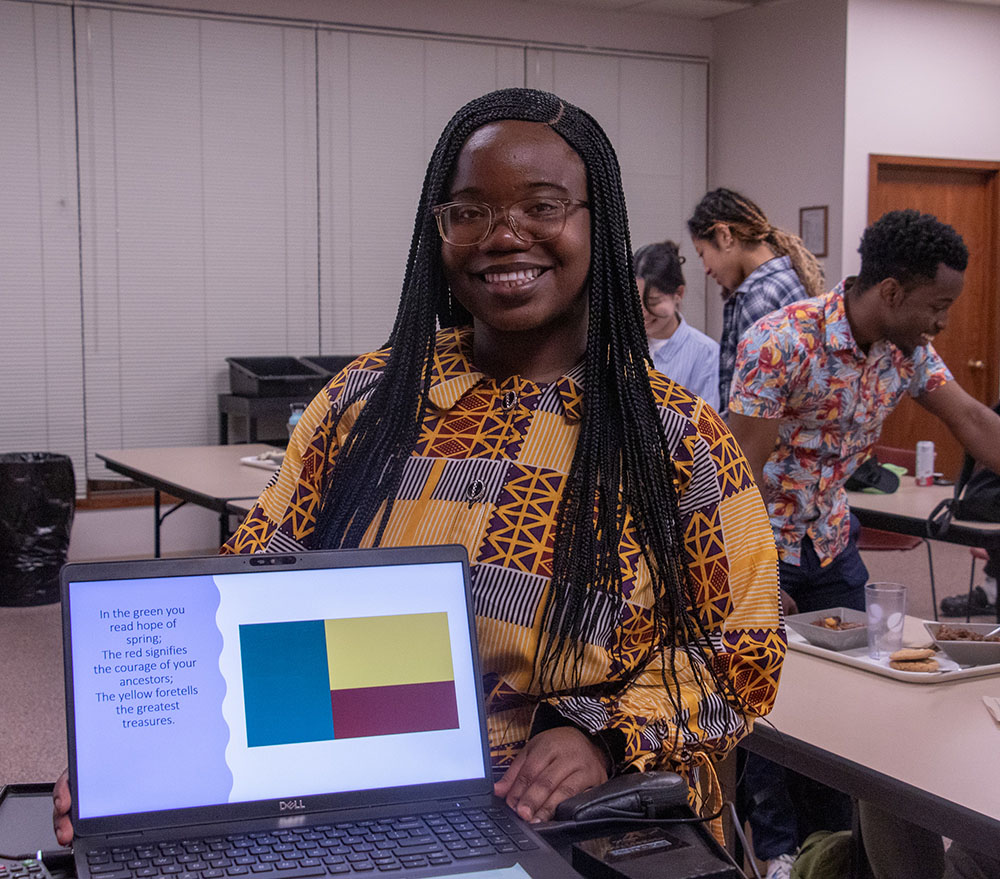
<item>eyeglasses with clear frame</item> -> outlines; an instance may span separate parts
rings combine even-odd
[[[451,246],[468,247],[479,245],[490,236],[501,217],[505,220],[513,235],[525,243],[535,243],[553,239],[559,236],[565,228],[566,219],[571,208],[589,207],[589,202],[567,198],[542,196],[527,198],[505,207],[476,202],[451,202],[438,205],[432,208],[441,238]]]

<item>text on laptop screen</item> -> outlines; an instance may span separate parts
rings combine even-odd
[[[456,562],[320,569],[268,570],[231,574],[73,582],[69,586],[78,806],[82,818],[478,778],[484,771],[462,565]]]

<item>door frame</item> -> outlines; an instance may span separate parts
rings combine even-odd
[[[952,159],[884,154],[870,154],[867,205],[868,225],[876,221],[872,204],[872,194],[876,188],[880,169],[928,168],[945,171],[963,171],[982,172],[987,178],[986,185],[990,206],[994,236],[983,257],[986,265],[987,276],[993,279],[994,316],[1000,321],[1000,161]],[[987,353],[991,361],[986,365],[992,399],[980,402],[992,407],[1000,393],[1000,325],[994,335],[993,349]]]
[[[876,207],[875,198],[879,188],[879,179],[883,171],[943,172],[968,173],[977,176],[977,185],[984,187],[986,199],[986,219],[992,230],[985,242],[979,241],[976,257],[984,271],[985,287],[983,294],[988,311],[986,317],[992,325],[982,356],[987,357],[985,381],[976,383],[977,389],[967,388],[980,402],[992,407],[1000,393],[1000,161],[956,159],[884,154],[870,154],[867,205],[868,225],[879,219],[881,208]]]

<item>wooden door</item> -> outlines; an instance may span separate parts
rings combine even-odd
[[[947,329],[935,339],[934,345],[962,387],[980,401],[992,407],[1000,392],[1000,253],[1000,163],[871,155],[870,166],[868,223],[873,222],[889,210],[911,208],[932,214],[952,226],[963,236],[970,253],[963,292],[951,309]],[[880,444],[911,449],[918,440],[933,440],[937,452],[936,469],[953,479],[961,466],[963,450],[944,425],[908,397],[884,423]]]

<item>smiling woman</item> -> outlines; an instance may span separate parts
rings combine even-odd
[[[231,552],[383,545],[463,544],[469,552],[497,792],[526,819],[547,820],[561,800],[623,771],[672,767],[689,779],[692,803],[711,812],[720,800],[712,763],[735,744],[772,705],[784,648],[778,616],[775,550],[762,503],[738,447],[722,422],[702,400],[651,368],[631,260],[624,200],[615,152],[592,116],[548,93],[514,88],[483,96],[458,111],[436,145],[425,177],[396,321],[386,349],[360,357],[332,380],[305,411],[291,439],[281,470],[224,549]]]
[[[701,399],[651,368],[631,260],[624,199],[615,151],[592,117],[551,94],[515,88],[489,94],[463,107],[449,123],[433,152],[421,194],[398,313],[387,347],[359,358],[332,379],[299,419],[279,472],[224,549],[232,553],[290,549],[461,543],[469,554],[496,791],[527,820],[548,820],[560,801],[623,771],[672,768],[689,780],[692,804],[711,813],[722,801],[713,766],[772,705],[785,647],[778,616],[775,550],[764,508],[739,448],[720,419]],[[58,787],[60,813],[69,797]]]
[[[641,298],[645,328],[654,365],[661,372],[700,396],[715,409],[719,409],[719,344],[685,322],[680,310],[685,291],[685,279],[681,267],[685,260],[674,241],[668,241],[643,246],[635,253],[635,268],[637,285]]]

